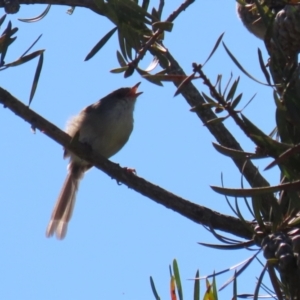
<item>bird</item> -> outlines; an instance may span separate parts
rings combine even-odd
[[[260,15],[253,0],[246,0],[246,4],[244,5],[243,5],[238,2],[237,1],[236,7],[237,13],[246,28],[253,34],[257,37],[263,40],[266,34],[266,32],[267,28]]]
[[[245,4],[236,3],[236,7],[237,13],[239,17],[248,31],[255,35],[258,39],[264,40],[268,29],[268,25],[266,23],[268,19],[267,15],[264,21],[260,14],[255,1],[253,0],[244,0]],[[264,9],[268,9],[265,13],[271,12],[275,17],[279,11],[280,11],[284,8],[286,3],[283,1],[264,1]]]
[[[133,130],[133,115],[136,99],[143,92],[137,92],[140,82],[132,87],[120,88],[112,92],[95,103],[84,108],[80,113],[69,120],[66,127],[66,132],[73,138],[77,138],[80,142],[88,145],[92,151],[105,157],[109,158],[118,152],[127,142]],[[80,181],[83,177],[85,172],[93,166],[66,149],[64,149],[64,158],[70,158],[67,170],[67,176],[52,212],[52,214],[46,230],[46,236],[50,237],[55,234],[57,238],[61,240],[65,238],[67,232],[68,224],[71,218],[75,203],[76,195]]]

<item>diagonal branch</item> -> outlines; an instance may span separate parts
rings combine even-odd
[[[196,204],[175,195],[137,176],[126,171],[117,164],[112,162],[97,154],[87,150],[87,146],[75,141],[71,142],[71,137],[54,125],[36,113],[10,94],[10,93],[0,87],[0,102],[4,107],[9,109],[23,119],[52,139],[81,158],[89,162],[99,169],[118,181],[123,183],[141,194],[166,207],[175,211],[193,221],[199,224],[204,225],[233,234],[242,238],[251,239],[252,234],[239,219],[229,216],[221,214],[202,206]]]
[[[82,7],[90,9],[96,13],[102,15],[104,14],[97,6],[94,0],[20,0],[17,2],[21,5],[45,4],[46,5],[50,4],[51,5],[62,5],[69,6]],[[5,2],[4,0],[0,0],[0,7],[6,7]]]

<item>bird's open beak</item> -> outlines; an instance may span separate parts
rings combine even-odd
[[[138,83],[131,88],[129,93],[131,97],[132,96],[137,97],[144,92],[137,92],[137,90],[139,86],[141,83],[140,81],[139,83]]]

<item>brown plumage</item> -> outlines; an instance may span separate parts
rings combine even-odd
[[[66,132],[72,137],[77,136],[80,142],[88,144],[93,151],[107,158],[111,157],[121,149],[127,142],[133,129],[133,112],[136,99],[142,92],[136,93],[140,82],[131,88],[121,88],[111,93],[97,102],[87,107],[69,121]],[[71,218],[75,203],[76,195],[80,181],[83,177],[84,173],[92,166],[72,153],[65,151],[64,158],[70,157],[70,162],[68,166],[68,173],[52,213],[46,232],[46,236],[49,237],[55,234],[58,239],[63,239],[66,235],[68,224]]]

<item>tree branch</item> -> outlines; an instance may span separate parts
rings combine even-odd
[[[61,145],[81,158],[87,161],[110,176],[118,181],[123,183],[141,194],[166,207],[175,211],[180,214],[197,223],[203,225],[210,226],[216,229],[224,231],[246,239],[251,239],[252,234],[239,219],[218,213],[207,208],[188,201],[169,192],[125,170],[118,165],[97,154],[90,151],[84,144],[75,141],[71,141],[71,137],[54,125],[42,117],[26,106],[4,89],[0,87],[0,101],[6,109],[8,108],[17,115],[29,123],[34,129],[36,128]]]
[[[60,5],[82,7],[90,9],[96,13],[102,15],[103,15],[103,13],[96,4],[94,0],[18,0],[18,3],[21,5],[45,4],[46,5],[50,4],[51,5]],[[0,7],[6,7],[5,2],[4,0],[0,0]]]

